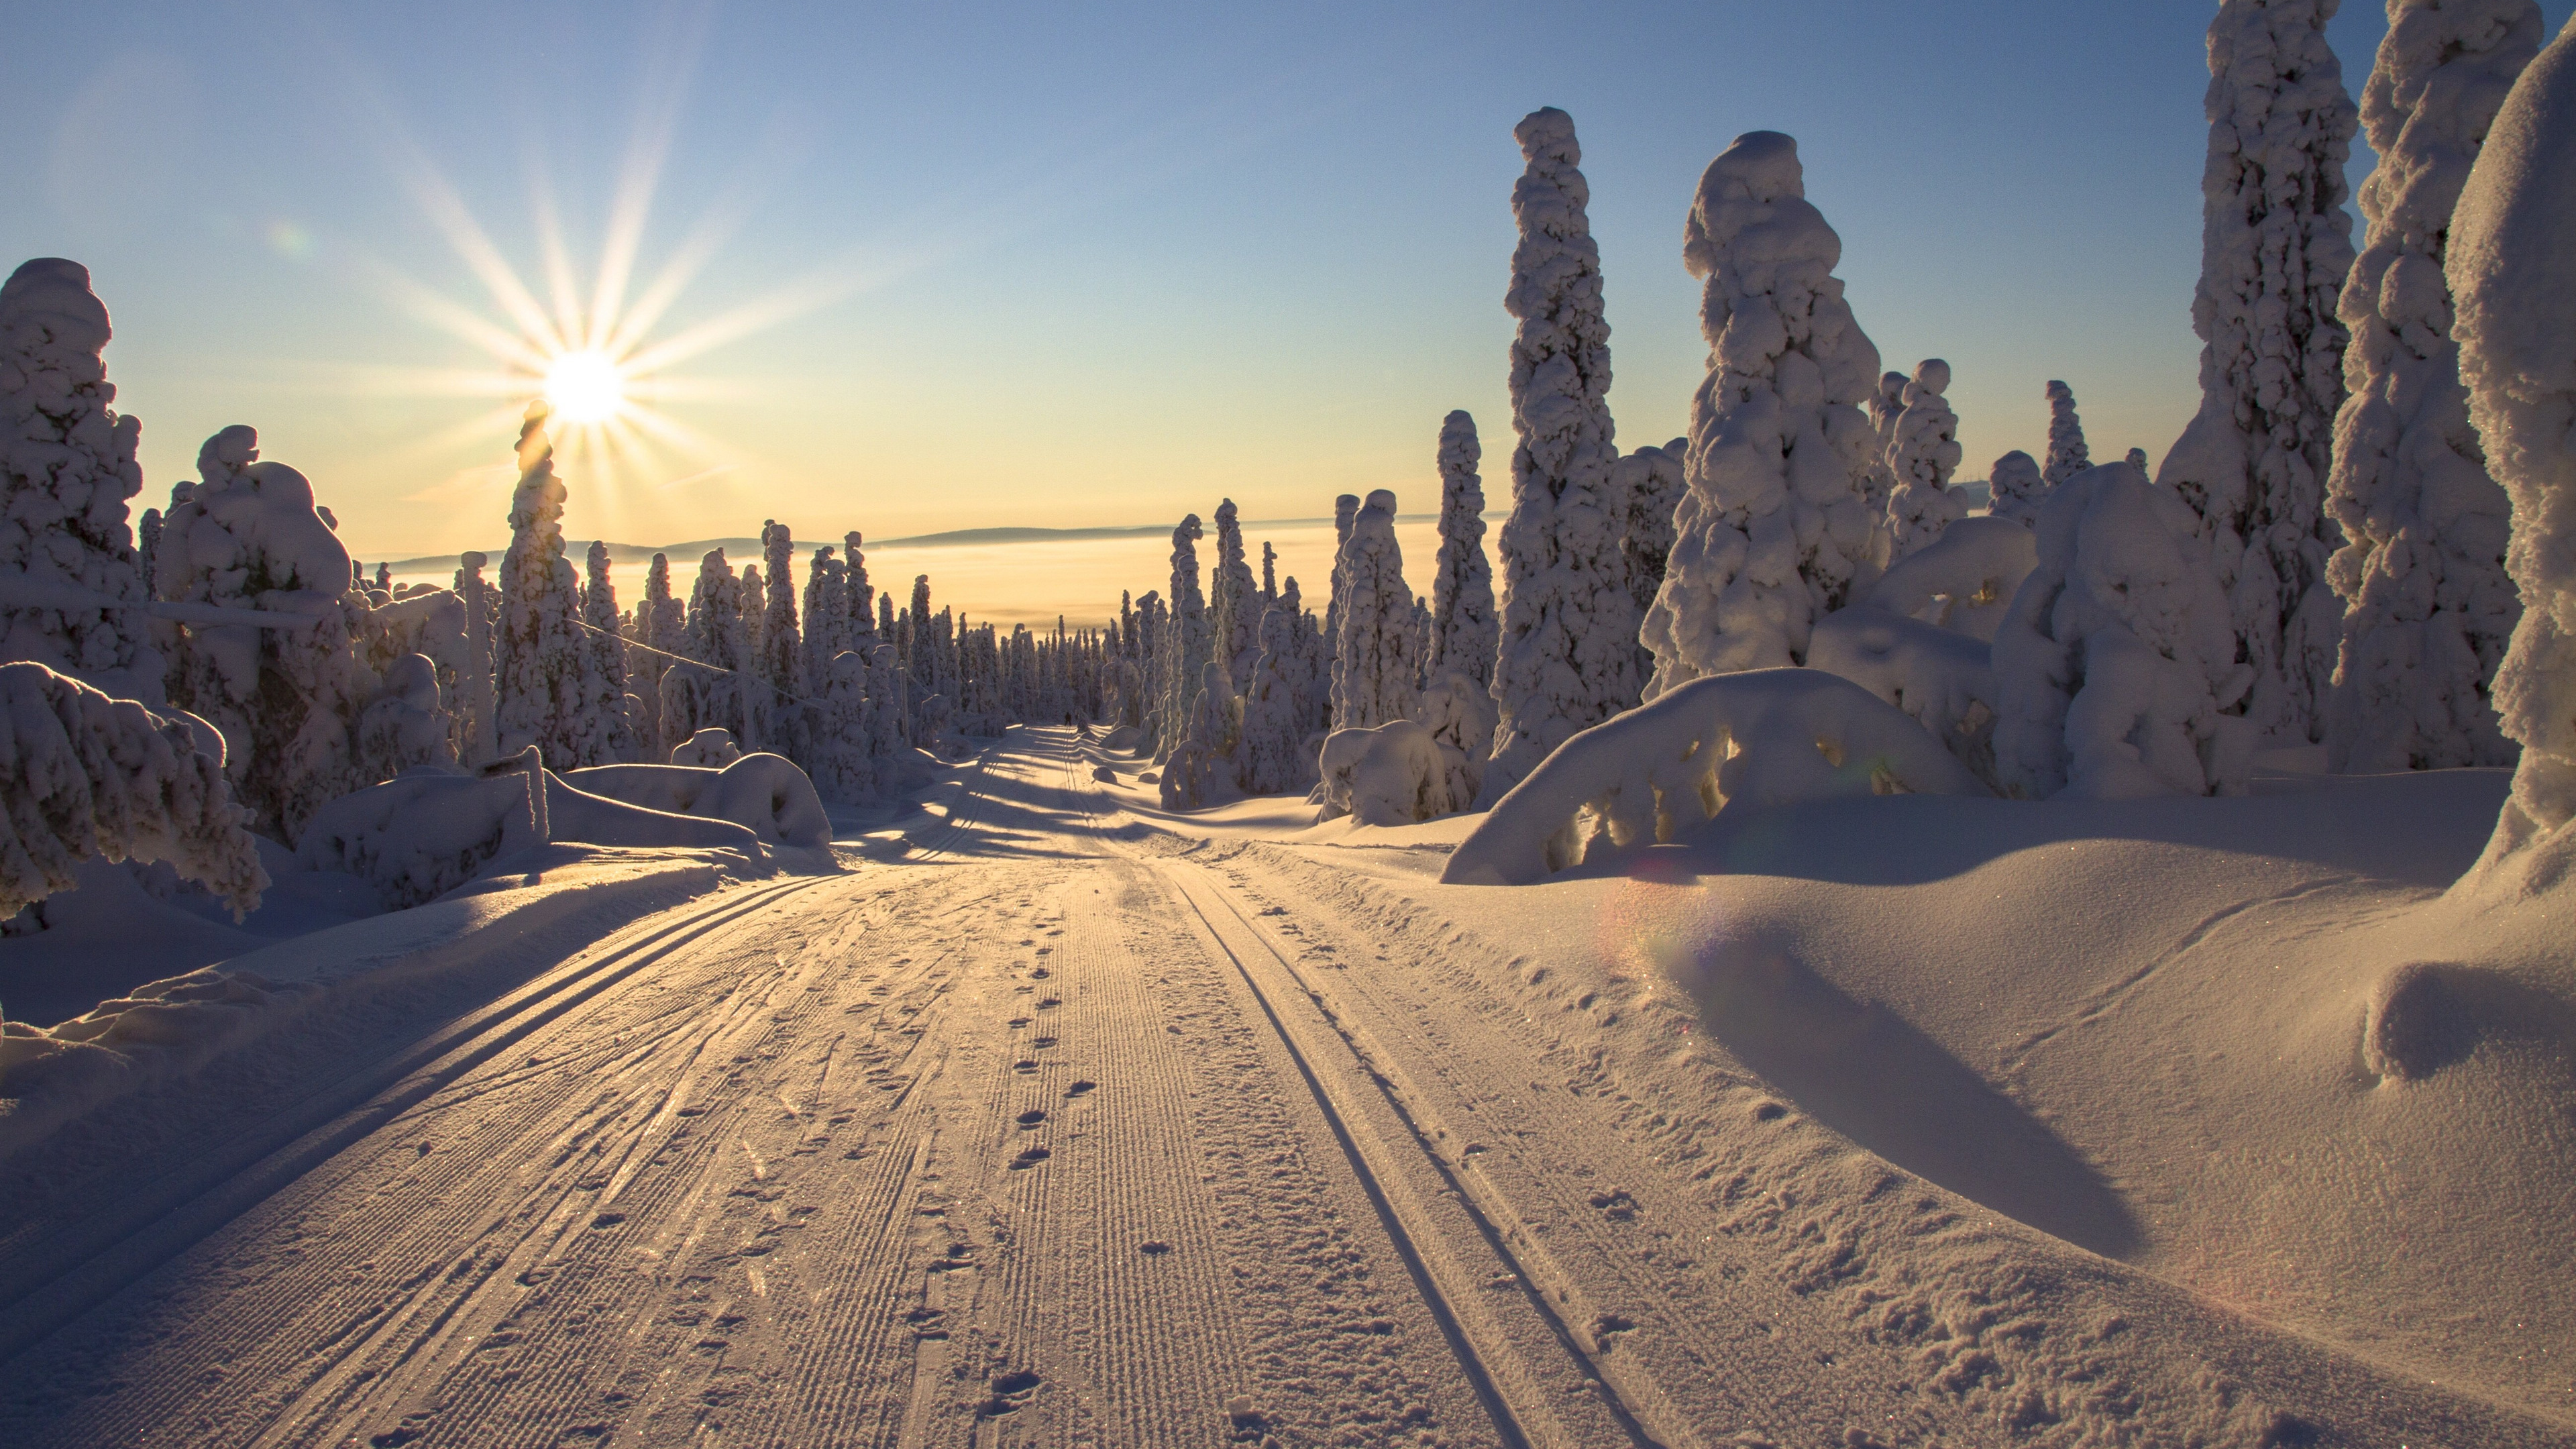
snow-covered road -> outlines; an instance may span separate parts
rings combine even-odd
[[[1474,939],[1430,913],[1391,921],[1387,895],[1281,849],[1148,830],[1091,781],[1092,756],[1065,731],[1017,731],[933,841],[898,864],[720,891],[468,1002],[427,992],[314,1023],[264,1069],[215,1078],[197,1109],[13,1180],[39,1207],[0,1238],[0,1443],[254,1445],[1645,1444],[1998,1442],[1993,1411],[1935,1383],[1955,1373],[1825,1291],[1863,1271],[1852,1228],[1801,1229],[1796,1193],[1755,1191],[1760,1163],[1674,1163],[1673,1137],[1591,1059],[1571,1069],[1520,1005],[1477,984]],[[1917,1233],[1938,1234],[1956,1215],[1854,1157],[1845,1172]]]

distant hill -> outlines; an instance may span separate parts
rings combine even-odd
[[[1077,528],[1003,527],[959,530],[903,537],[865,539],[865,550],[952,547],[1089,540],[1169,535],[1173,523],[1134,526]],[[655,552],[665,554],[675,566],[694,563],[709,551],[721,547],[733,563],[759,560],[762,546],[757,536],[695,540],[656,547],[611,542],[606,545],[613,564],[646,563]],[[454,570],[458,553],[446,553],[389,561],[394,574],[415,574]],[[1247,533],[1257,528],[1330,524],[1331,518],[1246,520]],[[838,547],[839,534],[797,539],[799,562],[810,558],[813,547],[828,544]],[[589,540],[567,538],[567,554],[577,560],[585,554]],[[1435,513],[1398,515],[1401,522],[1430,522],[1438,519]],[[483,549],[496,568],[506,548],[504,544]],[[1504,511],[1488,510],[1488,519],[1501,519]],[[365,562],[372,573],[374,560]]]

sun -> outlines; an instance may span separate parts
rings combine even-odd
[[[618,416],[624,407],[626,379],[621,368],[607,354],[593,347],[564,352],[549,363],[544,379],[544,396],[553,413],[572,424],[602,424]]]

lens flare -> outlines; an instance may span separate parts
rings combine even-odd
[[[594,348],[566,352],[551,361],[544,379],[544,395],[554,414],[574,424],[602,424],[617,416],[624,405],[625,379],[621,370],[611,358]]]

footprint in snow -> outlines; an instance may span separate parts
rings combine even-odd
[[[1029,1169],[1051,1157],[1050,1149],[1042,1147],[1031,1147],[1018,1154],[1009,1164],[1010,1170],[1016,1171]]]

